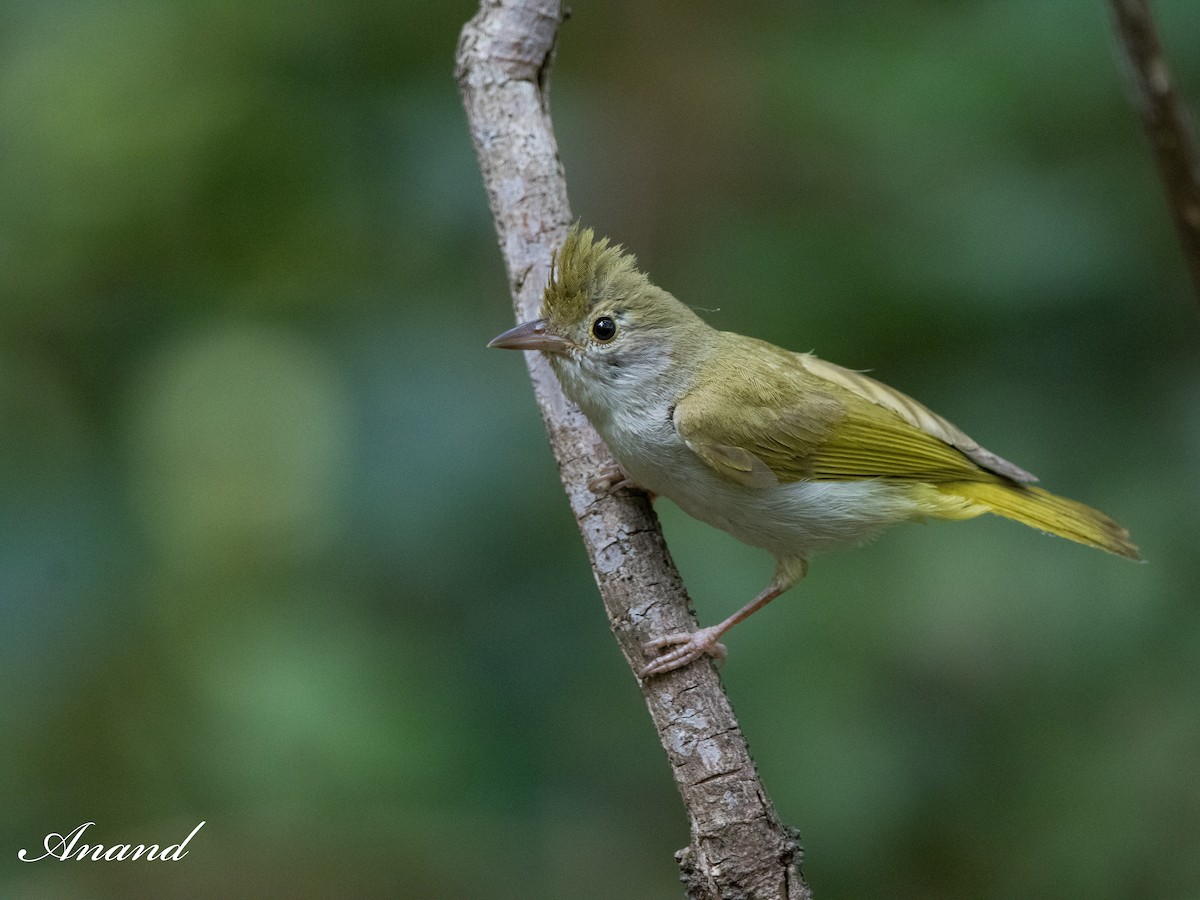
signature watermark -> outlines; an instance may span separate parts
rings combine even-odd
[[[121,861],[142,859],[160,861],[177,861],[187,855],[187,845],[206,823],[202,820],[181,842],[161,847],[157,844],[115,844],[109,845],[80,843],[86,830],[97,823],[88,821],[65,834],[51,833],[46,835],[43,841],[44,852],[39,856],[22,848],[17,855],[21,861],[30,863],[48,859],[81,861],[87,859],[94,861]]]

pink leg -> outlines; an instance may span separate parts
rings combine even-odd
[[[662,674],[682,667],[707,654],[723,660],[728,652],[719,639],[734,626],[747,618],[798,582],[807,573],[807,561],[802,559],[778,561],[775,576],[770,585],[739,610],[717,625],[691,632],[682,632],[668,635],[643,644],[643,652],[660,654],[637,674],[642,678]],[[675,647],[668,652],[661,653],[666,647]]]

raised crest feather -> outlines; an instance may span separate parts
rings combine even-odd
[[[631,290],[648,282],[645,275],[638,270],[636,257],[620,245],[612,244],[607,237],[596,239],[593,230],[574,223],[552,261],[552,271],[543,296],[541,316],[555,323],[574,323],[584,318],[593,305],[618,299]]]

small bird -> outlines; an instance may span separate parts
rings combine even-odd
[[[838,545],[861,543],[892,524],[928,518],[956,520],[991,513],[1131,559],[1140,558],[1126,531],[1102,512],[1031,485],[1035,476],[980,446],[956,426],[902,393],[859,372],[739,334],[716,330],[638,270],[634,256],[576,223],[555,256],[538,318],[493,338],[488,347],[545,352],[566,395],[584,412],[612,453],[618,467],[599,473],[590,486],[594,492],[634,486],[670,499],[689,514],[775,556],[774,578],[759,595],[719,624],[692,632],[665,635],[644,645],[653,660],[638,673],[643,678],[675,670],[703,656],[725,657],[722,635],[804,578],[812,554]]]

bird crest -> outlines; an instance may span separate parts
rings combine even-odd
[[[541,315],[556,325],[571,325],[583,319],[594,305],[622,298],[646,284],[646,276],[637,269],[636,257],[604,237],[597,240],[592,229],[580,227],[579,223],[574,223],[552,259],[551,274],[543,296]]]

